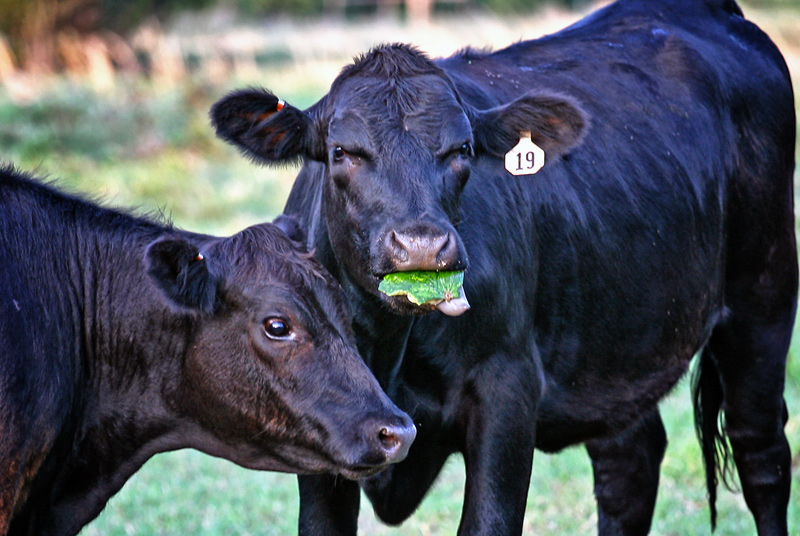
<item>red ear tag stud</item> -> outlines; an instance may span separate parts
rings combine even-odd
[[[285,104],[285,101],[281,99],[279,99],[276,106],[276,111],[280,111],[284,108]]]

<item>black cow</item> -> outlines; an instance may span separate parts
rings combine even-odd
[[[314,259],[273,224],[256,225],[226,239],[185,232],[145,219],[98,207],[5,168],[0,171],[0,508],[0,534],[72,535],[97,515],[131,475],[154,453],[191,447],[254,469],[364,477],[404,457],[416,432],[410,419],[390,402],[360,358],[353,343],[340,286]]]
[[[358,349],[392,399],[412,416],[420,433],[406,460],[362,484],[380,519],[398,524],[415,510],[451,452],[464,453],[467,489],[459,534],[520,534],[534,447],[550,452],[584,441],[593,464],[601,535],[648,533],[666,439],[657,404],[686,371],[693,356],[702,350],[697,406],[712,504],[716,481],[715,440],[727,434],[745,497],[761,535],[785,534],[790,482],[790,451],[782,428],[788,417],[783,399],[785,361],[795,313],[797,269],[792,200],[796,116],[789,74],[779,51],[731,0],[620,0],[559,33],[491,53],[466,50],[435,62],[408,45],[379,46],[342,71],[325,97],[304,112],[262,90],[235,92],[215,105],[211,117],[220,135],[265,163],[306,159],[284,210],[307,229],[317,257],[342,283],[352,305]],[[408,267],[431,270],[466,269],[465,290],[473,309],[454,319],[377,291],[382,276]],[[357,483],[302,477],[301,534],[354,534],[358,507]],[[516,177],[504,169],[504,157],[527,131],[545,153],[545,166],[538,174]],[[720,408],[725,408],[725,432],[716,430]],[[528,168],[528,151],[511,163]]]

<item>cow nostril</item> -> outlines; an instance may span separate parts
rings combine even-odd
[[[397,262],[404,263],[408,261],[408,254],[411,244],[405,235],[399,234],[394,231],[390,231],[389,240],[394,255]]]
[[[441,241],[438,245],[437,257],[440,263],[443,264],[450,262],[450,259],[455,251],[455,241],[451,238],[451,233],[447,233],[447,234],[443,236]]]
[[[406,250],[411,247],[411,242],[408,236],[402,233],[398,233],[395,231],[391,231],[391,238],[392,242],[401,248],[401,249]]]
[[[387,450],[392,450],[397,447],[400,442],[400,440],[394,431],[388,428],[384,427],[379,430],[379,440],[384,448]]]
[[[416,430],[412,424],[407,426],[403,425],[394,425],[382,426],[378,432],[378,444],[383,453],[386,462],[390,463],[394,463],[403,459],[407,456],[409,449],[415,438],[416,434]]]

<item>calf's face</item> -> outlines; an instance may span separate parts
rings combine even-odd
[[[275,226],[266,224],[253,227],[229,238],[211,241],[198,247],[178,238],[166,238],[151,244],[147,252],[148,270],[177,312],[191,317],[191,341],[177,378],[166,379],[168,403],[173,410],[196,423],[206,433],[195,447],[251,468],[304,473],[327,472],[358,479],[404,458],[416,433],[412,421],[391,403],[359,356],[352,341],[341,290],[331,276]]]
[[[531,132],[532,138],[553,160],[579,141],[585,126],[585,115],[570,98],[549,94],[529,94],[502,105],[480,110],[465,103],[449,76],[419,52],[402,44],[378,48],[343,70],[325,97],[306,111],[295,109],[264,90],[247,90],[231,94],[212,107],[211,117],[219,135],[259,161],[280,162],[301,157],[325,163],[322,214],[337,261],[357,284],[399,313],[417,313],[429,310],[414,305],[402,296],[390,297],[378,292],[378,284],[386,273],[413,270],[462,270],[468,267],[467,253],[457,231],[461,213],[461,198],[475,158],[502,158],[518,141],[522,132]]]

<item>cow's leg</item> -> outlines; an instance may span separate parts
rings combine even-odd
[[[355,536],[357,532],[357,526],[359,510],[360,490],[357,482],[339,477],[324,475],[300,475],[298,479],[300,501],[299,524],[299,536],[314,536],[318,535],[335,536]]]
[[[586,447],[592,461],[598,512],[598,534],[602,536],[625,536],[644,535],[649,532],[658,488],[660,466],[667,444],[666,433],[659,412],[657,408],[644,419],[619,435],[611,438],[588,441]]]
[[[458,536],[490,535],[497,536],[519,535],[522,531],[534,449],[536,413],[541,392],[541,378],[532,362],[513,361],[506,356],[495,355],[473,370],[474,374],[465,384],[462,411],[466,421],[464,454],[466,469],[465,499]]]
[[[360,482],[374,509],[376,516],[384,522],[393,525],[400,524],[414,512],[430,488],[453,449],[443,449],[436,440],[425,433],[426,427],[422,427],[405,460],[388,468],[377,475]],[[322,534],[336,536],[355,535],[357,531],[360,491],[357,483],[340,478],[321,476],[299,476],[300,498],[300,536]]]
[[[745,500],[754,517],[759,536],[787,534],[787,510],[790,488],[790,452],[783,428],[788,417],[783,396],[786,363],[797,303],[798,272],[792,185],[795,122],[786,115],[771,118],[770,128],[744,124],[739,128],[761,132],[748,140],[743,138],[741,147],[749,158],[740,159],[741,174],[731,177],[727,190],[725,235],[727,239],[724,294],[726,314],[714,329],[703,359],[717,368],[716,387],[711,380],[712,373],[701,383],[711,395],[718,391],[714,404],[703,403],[697,414],[702,416],[704,432],[716,427],[715,411],[721,407],[724,412],[724,431],[729,439]],[[707,465],[714,462],[713,449],[705,448]]]
[[[724,431],[729,439],[745,500],[754,517],[760,536],[787,535],[787,510],[790,491],[791,467],[790,450],[783,429],[788,417],[783,397],[785,361],[792,329],[793,315],[788,313],[781,322],[771,323],[745,315],[737,315],[715,332],[709,346],[719,372],[723,396],[722,407],[725,417]]]
[[[718,373],[717,384],[720,389],[716,402],[701,399],[706,429],[717,424],[715,416],[720,404],[725,416],[724,432],[729,439],[745,500],[754,517],[760,536],[787,535],[787,511],[790,489],[790,452],[783,427],[788,418],[783,397],[786,359],[794,323],[797,293],[797,259],[790,203],[783,210],[775,210],[757,222],[743,221],[741,225],[760,233],[751,237],[740,228],[732,235],[738,238],[738,249],[732,247],[729,255],[725,293],[727,314],[715,328],[708,345],[709,354],[704,354],[702,359],[711,359]],[[702,385],[714,385],[707,377]]]
[[[453,451],[452,447],[444,448],[436,436],[432,437],[424,432],[429,428],[424,425],[419,428],[417,437],[412,445],[407,458],[403,461],[390,467],[381,473],[362,482],[362,486],[374,509],[376,516],[384,522],[391,525],[400,524],[415,511],[439,474],[446,460]]]

